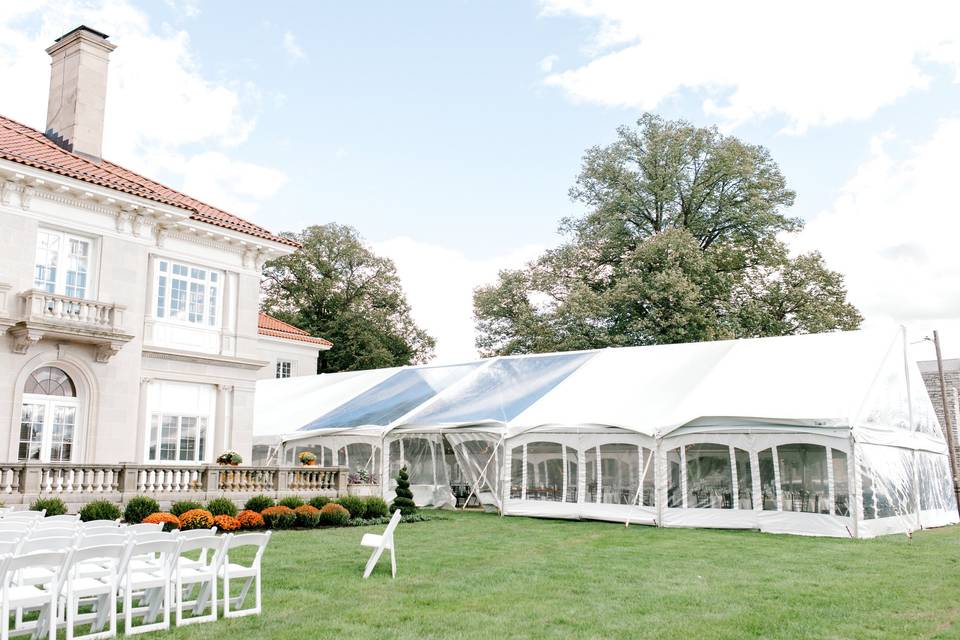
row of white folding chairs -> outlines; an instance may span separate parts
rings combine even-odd
[[[145,523],[134,525],[125,525],[112,521],[98,521],[69,523],[61,521],[52,522],[40,521],[16,524],[0,522],[0,541],[26,537],[47,537],[63,535],[88,535],[100,532],[110,532],[161,531],[163,525],[158,523]]]
[[[0,555],[0,582],[2,605],[0,625],[0,638],[8,638],[10,611],[15,611],[14,634],[33,632],[35,638],[47,634],[54,640],[58,621],[65,626],[67,639],[112,637],[116,634],[118,594],[122,594],[126,634],[132,634],[170,628],[171,605],[175,605],[176,625],[217,620],[218,609],[217,581],[223,581],[223,616],[230,617],[258,614],[261,609],[260,564],[270,533],[215,536],[210,529],[180,533],[153,533],[142,536],[121,538],[116,533],[79,538],[66,547],[63,540],[47,539],[41,544],[32,545],[28,553]],[[257,548],[252,563],[245,565],[229,561],[230,550],[245,546]],[[36,621],[23,621],[24,609],[41,609]],[[255,601],[252,607],[242,608],[251,587],[255,585]],[[243,580],[239,594],[230,596],[230,580]],[[91,624],[90,632],[82,637],[75,634],[77,624]],[[96,602],[94,612],[80,614],[80,604]],[[181,554],[199,552],[199,560]],[[192,616],[184,616],[185,609],[191,609]]]

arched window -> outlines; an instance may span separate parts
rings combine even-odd
[[[30,374],[24,386],[24,393],[49,396],[70,397],[76,397],[76,389],[72,380],[65,372],[58,368],[50,366],[46,366],[37,369]]]
[[[79,408],[76,387],[70,377],[61,369],[51,366],[37,368],[30,374],[24,385],[24,396],[22,405],[18,456],[19,460],[30,460],[64,462],[71,461]]]

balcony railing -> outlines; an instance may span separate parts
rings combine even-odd
[[[62,295],[35,289],[31,289],[20,294],[24,300],[27,320],[67,323],[97,330],[122,331],[124,307],[113,303],[107,303]]]
[[[135,495],[154,496],[164,509],[172,502],[179,500],[205,501],[215,497],[225,496],[241,503],[253,495],[264,494],[276,498],[292,495],[324,495],[335,497],[347,494],[348,469],[344,467],[237,467],[214,465],[172,466],[125,464],[109,465],[91,464],[19,462],[15,463],[0,463],[0,500],[8,505],[27,504],[40,497],[59,497],[74,509],[93,500],[105,499],[123,503]]]

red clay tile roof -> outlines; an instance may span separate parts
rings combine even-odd
[[[292,325],[284,322],[260,311],[258,322],[258,333],[262,335],[300,341],[309,343],[329,346],[333,346],[331,342],[322,338],[312,336],[307,332]]]
[[[295,241],[272,234],[265,229],[222,210],[204,203],[106,160],[99,163],[61,148],[39,131],[0,115],[0,158],[28,166],[115,190],[163,204],[180,208],[191,212],[191,219],[294,247],[300,246]]]

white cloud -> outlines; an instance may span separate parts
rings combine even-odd
[[[845,274],[851,300],[866,317],[868,325],[891,320],[906,324],[911,333],[918,338],[937,327],[942,329],[951,354],[960,357],[960,262],[956,244],[960,236],[960,206],[956,198],[956,149],[960,147],[960,119],[942,119],[929,140],[909,146],[904,157],[896,157],[889,149],[895,142],[889,134],[873,139],[871,156],[852,176],[830,208],[812,218],[792,245],[798,251],[821,250],[830,267]]]
[[[926,88],[930,81],[928,62],[949,65],[960,81],[960,3],[925,0],[912,3],[907,11],[900,5],[861,1],[788,3],[753,0],[733,4],[706,0],[667,2],[624,2],[617,0],[542,0],[543,16],[571,15],[595,20],[600,24],[585,51],[591,59],[582,66],[548,74],[545,83],[562,88],[575,100],[651,110],[683,90],[696,90],[705,95],[704,110],[723,119],[729,128],[751,118],[781,115],[788,119],[788,131],[800,132],[808,127],[864,119],[912,91]]]
[[[495,281],[499,269],[519,267],[543,251],[544,247],[533,245],[523,246],[504,254],[482,259],[472,259],[457,251],[414,240],[408,237],[399,237],[372,244],[375,252],[390,258],[395,262],[415,320],[437,339],[436,363],[448,363],[469,360],[477,357],[474,341],[472,292],[475,287]]]
[[[291,61],[296,62],[306,58],[306,53],[298,43],[295,36],[291,31],[286,31],[283,37],[283,46]]]
[[[169,179],[174,187],[197,182],[197,176],[188,174],[192,166],[212,172],[205,180],[219,185],[222,202],[210,202],[218,206],[237,201],[246,212],[253,212],[267,190],[251,190],[245,182],[229,183],[229,179],[250,172],[253,165],[237,162],[220,152],[216,163],[200,155],[195,158],[184,151],[191,144],[208,148],[231,149],[245,142],[256,124],[249,112],[260,97],[257,88],[250,83],[211,81],[194,58],[188,33],[168,27],[155,31],[145,14],[125,0],[99,0],[93,3],[72,0],[56,2],[0,3],[0,76],[11,90],[0,92],[0,113],[44,130],[49,79],[49,58],[44,50],[58,36],[81,23],[105,32],[117,47],[110,59],[103,153],[107,158],[158,179]],[[30,19],[39,19],[37,28],[26,28]],[[197,5],[184,2],[184,12]],[[260,166],[260,175],[274,171]]]
[[[289,180],[284,172],[254,164],[235,161],[220,152],[207,152],[191,156],[183,166],[184,190],[192,196],[243,217],[256,218],[257,204],[273,196]]]
[[[553,69],[556,64],[559,60],[559,56],[554,54],[544,57],[539,63],[539,69],[544,73],[550,73]]]

